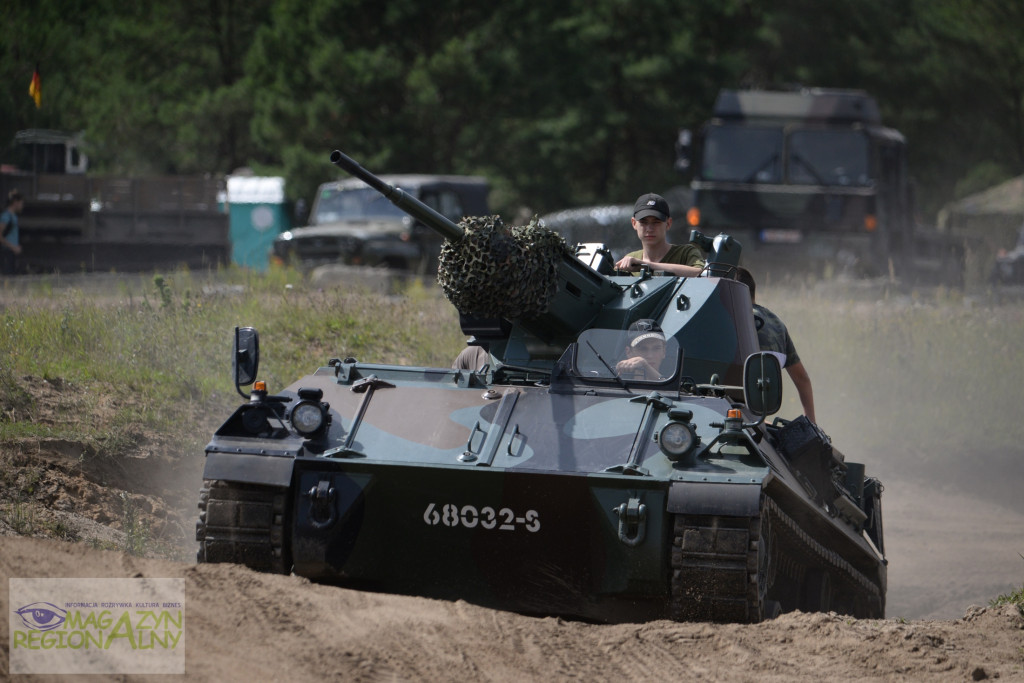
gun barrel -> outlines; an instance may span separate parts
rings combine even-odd
[[[448,240],[457,240],[463,236],[463,231],[460,226],[425,204],[401,190],[385,182],[339,150],[335,150],[331,155],[331,162],[338,166],[351,175],[361,180],[379,192],[396,206],[435,231]]]

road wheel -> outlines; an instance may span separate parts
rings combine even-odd
[[[770,515],[766,509],[762,509],[757,534],[757,573],[756,577],[757,589],[756,601],[758,621],[762,619],[770,619],[778,616],[780,608],[778,601],[769,599],[770,592],[775,583],[777,571],[775,540],[770,521]]]
[[[832,591],[830,575],[827,571],[816,569],[808,569],[803,580],[801,591],[800,610],[806,612],[826,612],[832,609]]]

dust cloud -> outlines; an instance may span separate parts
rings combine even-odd
[[[1024,578],[1024,509],[1024,442],[1017,390],[1024,385],[1024,365],[1012,345],[1024,303],[995,305],[972,298],[922,299],[851,287],[813,292],[780,288],[759,294],[758,300],[783,317],[812,379],[818,423],[848,460],[866,464],[867,474],[882,480],[886,554],[889,560],[888,617],[958,618],[970,604],[987,604],[990,599],[1018,588]],[[801,413],[794,386],[786,377],[782,417],[789,419]]]

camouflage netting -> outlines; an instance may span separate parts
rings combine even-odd
[[[562,237],[553,231],[538,225],[535,217],[527,226],[517,227],[506,226],[499,216],[467,217],[460,224],[465,234],[460,240],[444,242],[440,255],[438,281],[447,298],[461,313],[491,318],[498,317],[509,319],[534,316],[546,311],[551,298],[557,291],[557,265],[564,257],[573,255]]]

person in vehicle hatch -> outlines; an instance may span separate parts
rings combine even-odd
[[[616,374],[628,378],[646,380],[657,380],[662,378],[661,365],[666,355],[666,338],[658,323],[650,319],[641,319],[631,324],[627,332],[627,340],[624,359],[616,363]]]
[[[635,204],[631,224],[641,241],[642,249],[631,253],[616,262],[616,269],[622,271],[638,271],[644,265],[655,271],[664,271],[673,275],[687,277],[698,276],[706,264],[700,248],[691,243],[676,245],[670,244],[667,239],[667,233],[672,223],[669,204],[661,195],[649,193],[639,196]]]

